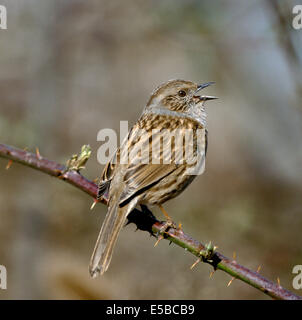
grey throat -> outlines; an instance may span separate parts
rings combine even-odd
[[[180,118],[184,118],[193,120],[199,122],[205,129],[206,125],[206,119],[207,117],[204,105],[200,106],[196,105],[191,106],[187,112],[183,112],[173,111],[161,106],[151,105],[147,107],[144,110],[143,114],[151,114],[166,115]]]

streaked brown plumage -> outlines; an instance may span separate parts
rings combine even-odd
[[[171,80],[158,87],[152,94],[140,118],[129,132],[128,137],[117,150],[111,161],[105,166],[99,186],[99,197],[106,197],[109,201],[107,214],[102,226],[90,263],[90,275],[95,277],[99,273],[103,274],[108,268],[117,237],[128,215],[134,207],[140,204],[151,205],[160,205],[166,201],[177,196],[192,182],[196,175],[203,173],[207,146],[206,115],[203,102],[216,98],[208,96],[200,96],[199,91],[213,83],[207,83],[199,86],[191,81],[177,80]],[[186,162],[184,148],[186,132],[193,132],[189,147],[197,157],[193,163]],[[162,134],[167,132],[176,132],[181,139],[172,138],[168,145]],[[152,146],[156,146],[158,152],[155,157]],[[129,160],[123,162],[124,158],[129,153]],[[199,171],[189,172],[197,167]],[[199,135],[201,138],[199,144],[197,142]],[[184,159],[180,163],[177,159]],[[169,151],[171,146],[171,152],[169,157]],[[158,161],[154,163],[154,158]],[[180,145],[177,141],[181,141]]]

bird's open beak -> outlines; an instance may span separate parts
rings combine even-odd
[[[198,86],[196,91],[194,97],[198,98],[202,101],[205,101],[217,99],[219,98],[214,96],[200,95],[198,94],[200,90],[201,90],[215,83],[216,82],[209,82],[199,85]]]

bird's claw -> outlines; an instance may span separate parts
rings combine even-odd
[[[171,220],[166,220],[168,221],[165,221],[158,232],[158,234],[166,233],[170,228],[178,229],[177,228],[177,227],[175,223]]]
[[[163,222],[163,224],[162,225],[156,234],[157,240],[154,246],[154,247],[158,245],[159,242],[163,239],[164,239],[164,234],[171,228],[177,228],[176,224],[171,220],[170,220]]]

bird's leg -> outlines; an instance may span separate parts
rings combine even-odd
[[[162,212],[167,219],[167,223],[169,223],[169,226],[179,230],[182,230],[182,225],[183,224],[179,223],[178,228],[176,225],[168,214],[166,210],[164,209],[162,205],[159,205],[159,207]]]
[[[164,215],[167,219],[168,221],[172,221],[172,220],[166,211],[163,207],[162,205],[158,205],[160,209]]]
[[[159,204],[159,206],[158,204],[159,208],[164,215],[167,219],[168,220],[172,221],[172,220],[168,214],[168,213],[164,208],[163,206]]]
[[[164,215],[167,219],[168,220],[164,222],[162,227],[160,229],[157,234],[158,238],[154,246],[157,246],[160,241],[164,238],[163,234],[170,228],[177,228],[177,227],[164,208],[160,205],[158,205],[160,209]]]

